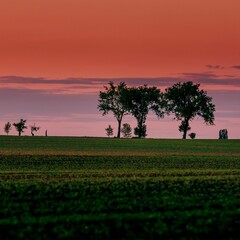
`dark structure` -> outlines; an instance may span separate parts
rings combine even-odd
[[[221,129],[223,130],[219,130],[219,139],[228,139],[228,133],[227,129]]]

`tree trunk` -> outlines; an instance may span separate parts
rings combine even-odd
[[[143,124],[139,125],[139,138],[142,138],[142,125]]]
[[[121,128],[121,126],[122,118],[120,119],[118,119],[118,129],[117,138],[120,138]]]
[[[137,137],[142,138],[143,132],[142,134],[143,130],[142,132],[143,125],[143,121],[141,119],[140,122],[138,124],[139,132],[139,136]]]
[[[186,139],[187,135],[187,131],[189,130],[189,122],[190,121],[186,120],[185,119],[184,127],[183,131],[184,129],[183,134],[183,139]]]
[[[19,130],[18,134],[19,132],[19,136],[21,136],[21,132]]]
[[[185,129],[183,135],[182,139],[186,139],[187,133],[187,131]]]

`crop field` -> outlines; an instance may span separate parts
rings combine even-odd
[[[212,236],[216,239],[239,239],[240,233],[240,140],[207,140],[129,139],[54,137],[30,137],[0,136],[0,239],[203,239]]]

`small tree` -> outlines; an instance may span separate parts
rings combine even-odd
[[[196,133],[190,133],[189,136],[191,139],[195,139],[196,135]]]
[[[219,132],[219,139],[228,139],[228,130],[226,129],[221,129]]]
[[[7,122],[4,127],[4,132],[8,135],[10,131],[12,128],[12,126],[10,122]]]
[[[146,131],[146,126],[144,123],[141,127],[141,131],[139,127],[134,128],[134,134],[139,137],[140,133],[141,135],[141,137],[145,138],[147,136]]]
[[[107,136],[109,137],[113,135],[113,127],[112,129],[111,125],[109,125],[108,128],[105,129]]]
[[[35,122],[34,125],[30,125],[31,131],[31,135],[34,136],[34,132],[36,132],[41,128],[36,126],[35,127]]]
[[[130,124],[126,123],[124,123],[122,128],[121,131],[123,134],[124,138],[128,138],[131,137],[132,132],[132,128],[131,128]]]
[[[13,127],[14,125],[19,135],[20,137],[21,135],[24,131],[24,129],[27,129],[27,126],[25,126],[26,122],[26,120],[20,119],[21,120],[17,123],[13,123]]]

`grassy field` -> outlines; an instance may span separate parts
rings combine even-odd
[[[212,235],[219,239],[238,239],[240,234],[240,140],[230,140],[226,141],[214,140],[122,139],[92,138],[48,137],[26,137],[0,136],[0,239],[160,239],[197,239],[208,238]]]

